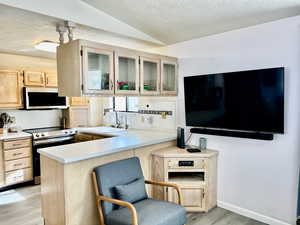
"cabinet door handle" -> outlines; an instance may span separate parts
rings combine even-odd
[[[111,90],[113,90],[114,85],[112,79],[111,82]]]
[[[47,76],[46,81],[47,86],[49,83],[49,78]]]
[[[41,78],[41,83],[44,83],[44,80],[42,75]]]

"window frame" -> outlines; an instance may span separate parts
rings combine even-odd
[[[119,112],[134,113],[138,113],[138,109],[137,111],[129,111],[129,97],[131,96],[112,96],[111,99],[112,97],[113,105],[113,112]],[[125,111],[120,110],[116,111],[115,108],[116,110],[116,97],[126,98],[125,99],[125,107],[126,107]]]

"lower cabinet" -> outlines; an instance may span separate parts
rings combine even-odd
[[[181,189],[182,195],[182,203],[184,206],[189,208],[189,211],[205,211],[205,188],[203,187],[188,185],[182,185],[178,184]],[[167,190],[168,194],[168,201],[176,203],[178,203],[178,196],[177,191],[172,188],[171,188]]]
[[[217,160],[218,152],[211,150],[204,150],[200,153],[189,153],[184,149],[180,149],[176,147],[170,147],[172,148],[163,149],[153,153],[152,180],[176,184],[180,187],[182,195],[182,205],[190,212],[206,212],[217,205]],[[177,191],[173,188],[163,188],[154,186],[153,191],[153,196],[158,199],[165,200],[176,203],[178,203],[178,196]]]
[[[29,181],[33,179],[32,160],[32,152],[31,139],[27,138],[25,139],[16,139],[10,140],[12,139],[3,140],[0,144],[0,187],[2,187],[10,185],[24,182]]]

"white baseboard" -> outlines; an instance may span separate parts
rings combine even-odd
[[[228,203],[220,201],[217,202],[218,207],[220,207],[238,214],[264,223],[271,225],[293,225],[288,223],[287,223],[277,219],[263,215],[253,211],[247,209],[241,208],[235,205]]]

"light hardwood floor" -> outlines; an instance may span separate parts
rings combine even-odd
[[[32,186],[30,187],[20,188],[13,190],[8,191],[0,192],[0,225],[42,225],[41,214],[41,205],[40,190],[40,186]],[[216,208],[207,213],[192,213],[188,215],[188,221],[187,225],[266,225],[261,223],[239,215],[226,210],[221,208]]]

